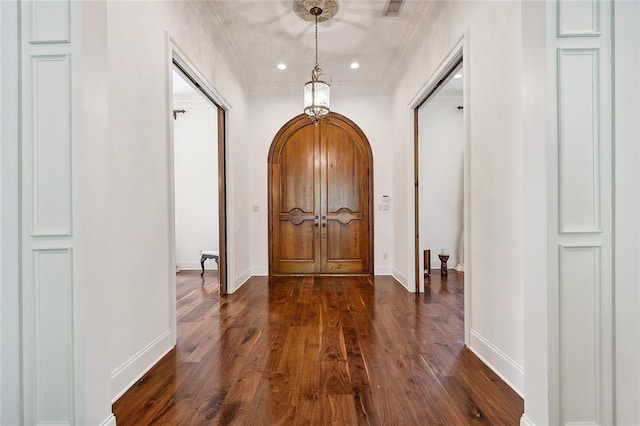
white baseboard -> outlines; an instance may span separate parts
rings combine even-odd
[[[112,412],[109,417],[100,424],[100,426],[116,426],[116,419]]]
[[[201,264],[198,262],[181,261],[177,261],[177,266],[182,270],[201,270]],[[217,264],[213,260],[209,260],[205,262],[205,270],[217,270]]]
[[[520,420],[520,426],[535,426],[535,424],[525,415],[527,414],[523,414]]]
[[[407,277],[403,275],[400,271],[393,267],[391,275],[401,284],[408,290],[408,281]]]
[[[250,268],[251,272],[251,276],[268,276],[268,266],[254,266]]]
[[[476,331],[472,329],[470,333],[470,340],[469,349],[475,354],[490,368],[499,376],[516,392],[523,398],[524,369]]]
[[[112,404],[116,401],[147,372],[165,355],[173,348],[170,330],[167,330],[152,342],[111,373],[111,386]]]
[[[391,266],[376,266],[374,272],[375,275],[393,275]]]
[[[235,280],[234,283],[234,288],[228,293],[234,293],[251,278],[251,268],[248,268],[240,274]]]

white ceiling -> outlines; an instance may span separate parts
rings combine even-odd
[[[223,53],[241,82],[253,93],[275,94],[297,92],[308,78],[314,63],[314,25],[298,17],[293,10],[293,0],[219,0],[202,3],[223,48]],[[339,9],[335,17],[328,21],[319,24],[319,63],[324,72],[333,79],[333,87],[347,89],[353,92],[374,90],[382,92],[388,91],[402,73],[408,54],[419,42],[437,2],[430,0],[405,0],[398,17],[383,17],[387,0],[339,0]],[[281,61],[287,65],[287,69],[281,72],[276,67]],[[355,61],[359,62],[360,68],[356,70],[350,69],[350,64]]]

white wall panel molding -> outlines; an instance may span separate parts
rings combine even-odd
[[[603,424],[602,413],[602,335],[601,331],[604,326],[602,319],[603,302],[601,245],[597,243],[580,245],[559,245],[559,287],[558,291],[559,323],[560,413],[561,424]]]
[[[606,0],[559,0],[547,3],[547,22],[555,25],[547,26],[547,118],[550,125],[547,164],[549,220],[548,229],[548,258],[549,383],[549,423],[563,425],[614,424],[613,361],[613,290],[614,286],[613,251],[613,169],[614,135],[613,131],[612,24],[613,2]]]
[[[32,224],[32,236],[56,236],[72,234],[72,195],[71,112],[71,57],[68,53],[59,55],[35,55],[31,57],[31,111],[30,130],[32,153]]]
[[[82,45],[72,42],[72,34],[81,28],[80,14],[84,4],[68,0],[26,0],[19,2],[21,35],[20,39],[21,191],[21,208],[23,219],[21,227],[22,287],[21,303],[23,327],[22,333],[23,419],[24,424],[74,424],[82,421],[86,394],[82,394],[84,350],[78,336],[83,306],[78,301],[86,287],[82,281],[84,260],[83,242],[78,234],[81,208],[78,203],[80,180],[75,170],[81,170],[79,160],[83,151],[78,137],[82,129],[78,118],[81,110],[80,96],[81,56]]]
[[[30,44],[53,44],[70,43],[71,39],[71,13],[70,0],[30,0],[30,7],[31,18],[30,23],[31,27]]]
[[[26,369],[25,389],[29,389],[33,406],[29,410],[33,415],[33,424],[74,424],[74,382],[73,305],[73,252],[71,246],[61,247],[36,248],[32,250],[31,286],[24,287],[24,299],[31,302],[24,305],[24,328],[27,335],[33,338],[25,341],[25,363],[30,367]]]
[[[557,37],[598,37],[601,35],[600,30],[600,0],[581,1],[571,0],[559,0],[557,3]]]
[[[559,216],[560,233],[596,233],[601,231],[600,122],[600,106],[599,49],[593,48],[565,49],[560,48],[557,52],[558,110],[558,140]]]

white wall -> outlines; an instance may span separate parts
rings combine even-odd
[[[174,125],[174,161],[176,258],[177,266],[182,269],[200,269],[200,250],[219,250],[218,209],[218,162],[217,107],[203,99],[183,99],[174,97],[174,109],[184,109],[186,113],[177,115]],[[205,269],[217,269],[216,263],[210,260],[205,263]]]
[[[411,103],[466,32],[469,51],[465,52],[464,66],[467,83],[465,113],[469,115],[471,226],[466,230],[470,235],[470,259],[464,259],[470,269],[466,270],[465,281],[469,282],[471,316],[465,319],[470,329],[469,347],[478,354],[519,392],[523,393],[523,321],[522,188],[521,45],[520,4],[515,2],[441,2],[436,5],[439,9],[435,19],[428,24],[423,44],[416,52],[395,91],[392,104],[393,118],[394,191],[399,206],[394,225],[395,241],[394,267],[400,278],[407,276],[410,290],[415,287],[413,222],[413,114]]]
[[[115,424],[110,405],[111,396],[108,336],[110,329],[110,316],[108,303],[113,276],[109,271],[116,272],[109,244],[112,231],[108,225],[112,207],[108,196],[110,187],[109,164],[109,113],[107,80],[108,72],[106,51],[107,45],[107,4],[103,2],[87,2],[82,7],[82,42],[82,99],[82,116],[76,120],[82,123],[83,132],[81,137],[83,149],[81,160],[82,165],[76,172],[83,182],[81,195],[82,207],[78,215],[84,236],[83,247],[83,285],[78,285],[79,298],[77,303],[78,319],[76,326],[78,354],[76,359],[79,381],[76,397],[79,409],[78,424],[101,424],[106,426]],[[97,197],[98,193],[106,196]]]
[[[215,29],[200,8],[204,7],[203,3],[179,2],[109,2],[108,9],[109,166],[109,234],[108,242],[113,266],[110,270],[109,325],[108,337],[113,399],[121,394],[160,357],[173,346],[170,286],[175,278],[174,261],[170,252],[169,176],[169,120],[173,120],[169,103],[170,62],[165,31],[169,34],[187,58],[230,105],[228,116],[227,190],[228,196],[228,217],[229,291],[233,291],[249,269],[249,238],[247,226],[248,194],[245,167],[235,170],[245,152],[244,133],[248,119],[245,96],[240,85],[226,65],[215,43]]]
[[[356,95],[334,88],[331,95],[331,109],[353,120],[364,132],[372,148],[374,165],[374,262],[376,274],[391,274],[393,237],[392,232],[393,214],[398,205],[392,192],[392,179],[393,173],[391,160],[393,151],[391,125],[388,118],[390,114],[390,97],[385,95],[373,96]],[[258,206],[259,212],[251,211],[251,228],[252,242],[251,247],[252,275],[266,275],[268,271],[268,210],[267,165],[269,148],[278,130],[288,121],[302,112],[302,87],[299,94],[288,96],[251,96],[250,101],[250,109],[252,118],[251,155],[246,158],[251,164],[246,170],[251,183],[251,206]],[[382,203],[382,195],[390,195],[390,210],[386,211],[377,210]]]
[[[615,77],[616,85],[615,124],[616,146],[615,163],[616,167],[615,176],[616,191],[615,204],[615,258],[616,356],[616,422],[621,425],[640,424],[640,362],[640,286],[640,213],[640,193],[639,189],[640,173],[638,166],[640,162],[640,149],[638,145],[640,138],[640,107],[637,102],[640,97],[640,52],[638,48],[640,41],[640,3],[630,1],[615,3]]]
[[[522,30],[522,70],[523,116],[527,119],[522,121],[523,153],[523,225],[523,257],[528,260],[523,263],[524,304],[523,308],[524,326],[525,411],[522,420],[522,425],[542,425],[549,424],[549,408],[548,303],[547,283],[550,278],[547,264],[549,247],[548,239],[547,190],[547,144],[540,142],[547,139],[548,132],[546,118],[546,74],[547,64],[546,27],[547,23],[545,2],[527,1],[522,4],[521,14]]]
[[[17,1],[0,2],[0,141],[0,219],[0,398],[0,424],[20,424],[20,312],[19,268],[18,257],[19,252],[18,167],[18,35],[18,12]]]
[[[463,161],[464,155],[463,112],[456,108],[462,104],[462,95],[451,95],[440,92],[419,109],[419,143],[420,171],[419,175],[420,201],[419,211],[420,215],[420,241],[422,249],[431,249],[431,267],[439,270],[441,263],[438,256],[442,250],[450,255],[447,266],[453,269],[459,262],[460,255],[458,248],[463,226]]]

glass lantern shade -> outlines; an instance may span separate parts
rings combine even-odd
[[[317,120],[328,114],[330,110],[330,86],[327,82],[316,80],[317,81],[311,80],[304,85],[304,112],[312,119]]]

